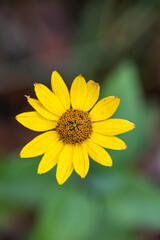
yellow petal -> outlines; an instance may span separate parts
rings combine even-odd
[[[39,164],[37,173],[40,174],[47,172],[53,168],[57,163],[60,153],[62,150],[64,146],[63,142],[62,141],[58,141],[56,142],[55,142],[51,148],[46,152],[40,162],[40,164]]]
[[[77,173],[78,174],[83,178],[85,177],[88,172],[89,168],[89,159],[87,149],[86,150],[86,146],[83,142],[83,144],[76,144],[74,148],[73,159],[73,164],[74,168]]]
[[[55,115],[43,107],[43,106],[40,102],[39,100],[31,98],[28,96],[27,95],[27,99],[30,105],[43,117],[47,119],[56,121],[58,120],[58,116]]]
[[[40,132],[43,131],[45,131],[53,129],[56,127],[57,122],[55,121],[48,120],[44,118],[35,111],[31,112],[25,112],[20,114],[16,116],[16,120],[24,126],[32,130]]]
[[[72,145],[66,144],[63,149],[60,155],[57,166],[56,177],[59,184],[62,185],[68,178],[71,174],[73,170],[73,155],[74,145]]]
[[[92,119],[92,121],[98,121],[105,120],[112,116],[117,109],[119,105],[120,101],[120,99],[119,97],[109,96],[111,97],[107,97],[101,100],[96,104],[92,110],[91,109],[90,115]]]
[[[85,79],[80,75],[76,77],[73,82],[71,88],[70,93],[72,108],[74,109],[78,109],[83,110],[83,108],[87,95],[87,87]]]
[[[135,125],[132,123],[126,120],[122,119],[108,119],[108,120],[100,122],[97,122],[93,123],[93,131],[104,135],[112,135],[110,136],[116,135],[127,132],[135,128]]]
[[[99,96],[100,87],[99,84],[91,80],[87,82],[87,95],[83,108],[84,111],[89,111],[94,105],[97,101]]]
[[[52,89],[55,94],[59,99],[61,103],[66,110],[70,108],[70,98],[68,89],[65,83],[62,78],[57,71],[55,71],[52,73],[51,80],[51,85]]]
[[[50,132],[46,132],[36,137],[31,141],[23,147],[20,154],[21,158],[25,158],[34,157],[44,154],[51,146],[52,148],[53,143],[57,142],[58,140],[58,136],[56,132],[57,131],[48,131]]]
[[[42,84],[35,84],[35,92],[37,97],[41,103],[47,110],[52,112],[54,114],[58,116],[61,116],[65,111],[65,110],[62,105],[60,101],[56,95],[45,86]]]
[[[111,149],[118,150],[126,149],[127,147],[125,143],[120,139],[114,136],[107,136],[93,132],[90,137],[90,139],[96,143],[97,144],[105,148]]]
[[[95,161],[105,166],[112,166],[112,160],[110,156],[105,149],[104,149],[92,141],[92,140],[89,139],[85,142],[87,146],[87,150],[90,157]]]

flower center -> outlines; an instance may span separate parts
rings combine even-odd
[[[59,135],[61,140],[65,143],[70,144],[80,143],[87,139],[90,135],[92,132],[92,123],[88,113],[80,110],[69,109],[71,110],[67,110],[59,119],[57,123],[56,129]]]

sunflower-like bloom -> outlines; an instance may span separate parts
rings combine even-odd
[[[56,173],[56,177],[59,184],[63,184],[71,174],[73,169],[83,178],[87,175],[89,168],[89,156],[95,161],[105,166],[112,166],[112,160],[105,148],[117,150],[121,150],[126,148],[126,144],[120,139],[114,136],[129,131],[136,126],[132,123],[123,119],[109,119],[114,113],[119,105],[120,101],[120,97],[110,96],[105,98],[97,102],[100,89],[99,84],[91,80],[86,83],[85,79],[80,75],[75,78],[73,82],[69,93],[68,89],[58,72],[54,71],[51,77],[51,83],[52,91],[42,84],[34,84],[35,92],[38,100],[27,96],[28,101],[35,111],[27,112],[22,113],[16,116],[17,121],[29,129],[39,132],[45,132],[36,137],[26,145],[23,148],[20,154],[21,158],[35,157],[44,154],[38,167],[38,175],[47,172],[57,165]]]

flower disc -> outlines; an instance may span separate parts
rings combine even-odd
[[[71,110],[67,110],[59,119],[57,123],[56,129],[62,141],[67,144],[72,144],[81,143],[85,140],[89,138],[89,137],[92,132],[92,123],[90,118],[88,112],[83,111],[79,110],[69,109]]]

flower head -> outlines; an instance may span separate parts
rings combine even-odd
[[[28,103],[34,108],[34,111],[22,113],[16,116],[17,121],[29,129],[39,132],[45,132],[36,137],[23,148],[20,154],[21,158],[25,158],[38,156],[44,154],[38,167],[38,173],[41,174],[50,170],[57,164],[56,177],[59,184],[63,184],[71,174],[73,169],[83,178],[87,175],[89,168],[89,156],[95,161],[105,166],[112,166],[112,160],[110,156],[104,148],[119,150],[125,149],[126,145],[121,139],[114,136],[129,131],[136,126],[132,123],[123,119],[109,119],[114,113],[118,107],[120,102],[120,98],[113,96],[107,97],[96,103],[98,99],[100,89],[99,84],[91,80],[86,83],[85,79],[80,75],[76,77],[72,84],[70,92],[60,75],[55,70],[51,77],[51,83],[52,91],[42,84],[34,84],[35,92],[38,100],[27,96]]]

